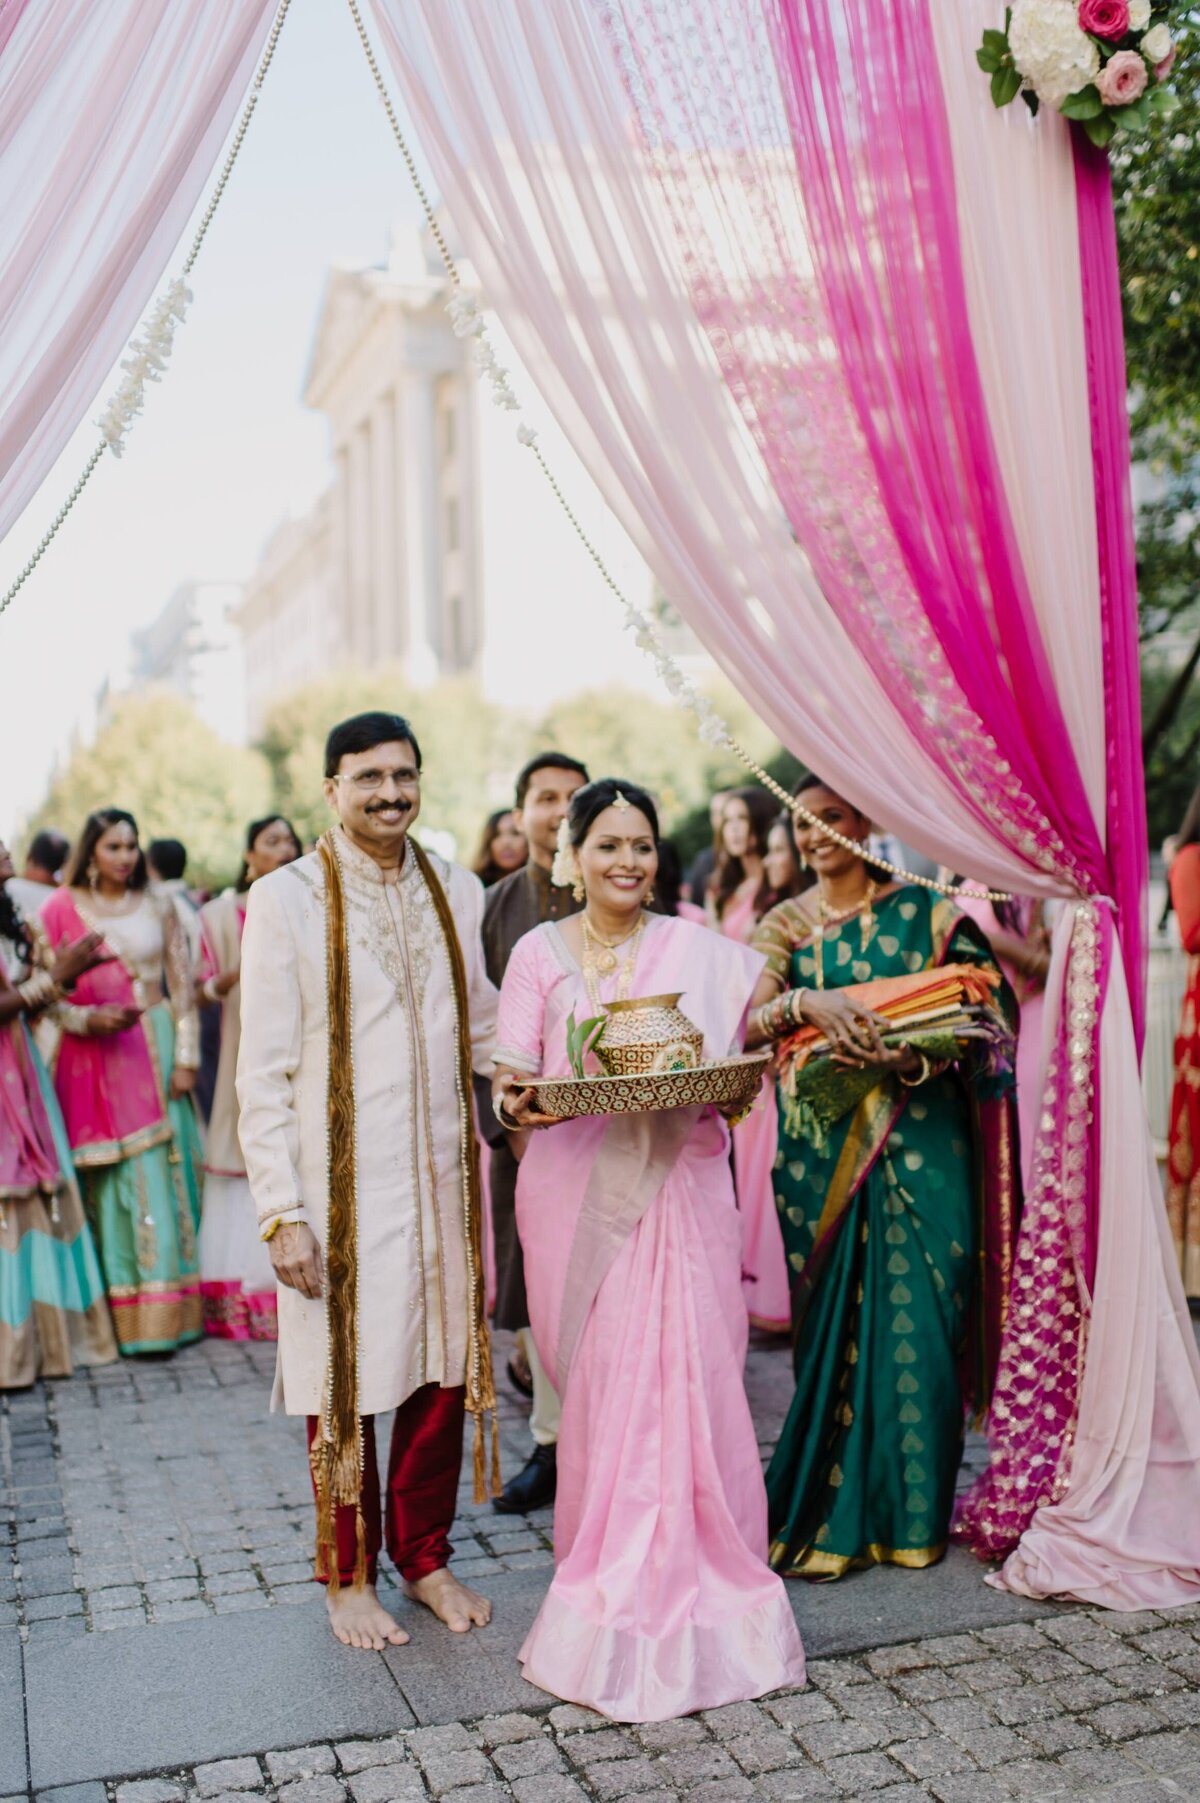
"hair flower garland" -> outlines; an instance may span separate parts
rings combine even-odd
[[[1177,96],[1167,85],[1176,54],[1170,23],[1172,0],[1014,0],[1007,10],[1003,29],[986,30],[976,56],[981,70],[990,75],[992,102],[1000,109],[1020,96],[1035,114],[1042,103],[1078,122],[1094,145],[1106,147],[1118,131],[1144,131],[1155,112],[1169,116],[1178,106]]]

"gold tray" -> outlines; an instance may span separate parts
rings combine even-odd
[[[754,1099],[771,1056],[765,1050],[684,1070],[616,1076],[592,1075],[581,1078],[544,1078],[536,1084],[536,1109],[565,1119],[610,1114],[648,1112],[709,1104],[728,1109],[740,1109]]]

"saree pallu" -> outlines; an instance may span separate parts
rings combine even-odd
[[[781,1112],[777,1193],[793,1285],[796,1392],[767,1476],[772,1565],[786,1575],[831,1579],[853,1566],[883,1562],[923,1568],[945,1553],[967,1407],[985,1404],[1004,1311],[1019,1202],[1019,1161],[1011,1071],[988,1075],[962,1065],[910,1090],[888,1077],[833,1128],[821,1149],[791,1133]],[[820,954],[827,989],[953,962],[996,967],[981,932],[948,904],[906,887],[879,901],[866,945],[857,919],[792,952],[792,983],[812,988]]]
[[[61,1117],[48,1075],[26,1023],[19,1019],[0,1029],[0,1390],[29,1386],[40,1377],[68,1377],[76,1367],[111,1363],[117,1356],[100,1267],[79,1197]]]

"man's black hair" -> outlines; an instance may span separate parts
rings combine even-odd
[[[173,838],[155,839],[147,846],[146,856],[160,880],[171,881],[183,879],[187,863],[187,852],[183,842]]]
[[[515,790],[515,804],[519,809],[525,804],[532,778],[539,770],[548,769],[568,771],[579,775],[585,783],[589,781],[589,772],[583,763],[559,751],[547,751],[538,754],[527,761],[517,776]]]
[[[55,876],[65,863],[70,851],[70,842],[67,836],[53,829],[45,829],[36,833],[27,851],[27,861]]]
[[[380,711],[371,711],[354,716],[336,725],[329,733],[325,749],[325,777],[330,778],[337,776],[342,757],[367,751],[379,744],[395,741],[406,741],[412,746],[418,771],[422,768],[421,751],[412,725],[401,715]]]

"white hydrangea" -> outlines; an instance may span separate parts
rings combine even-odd
[[[1170,28],[1164,23],[1159,23],[1146,33],[1141,42],[1140,49],[1143,55],[1151,65],[1156,66],[1165,60],[1171,52],[1172,42]]]
[[[1044,103],[1057,108],[1070,95],[1093,81],[1101,66],[1098,47],[1079,26],[1076,0],[1014,0],[1009,42],[1014,60],[1024,79]]]
[[[1142,31],[1149,25],[1152,12],[1152,0],[1130,0],[1129,7],[1129,21],[1131,30]]]

